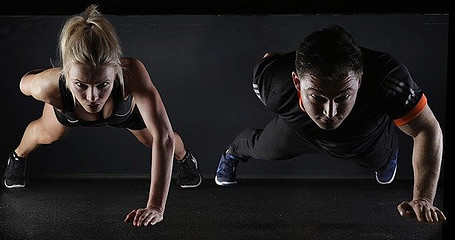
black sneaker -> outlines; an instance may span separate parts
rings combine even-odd
[[[188,151],[187,152],[187,153],[183,159],[181,160],[177,160],[177,162],[179,166],[179,170],[177,178],[177,184],[181,186],[183,188],[193,188],[197,187],[201,184],[202,180],[202,176],[200,173],[197,161],[195,157]]]
[[[5,187],[10,188],[20,188],[25,187],[25,177],[26,163],[26,159],[24,158],[18,157],[16,153],[13,151],[10,155],[7,161],[7,165],[4,174],[4,183]]]

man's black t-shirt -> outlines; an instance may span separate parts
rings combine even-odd
[[[291,74],[295,69],[295,51],[289,53],[273,55],[263,59],[256,65],[253,75],[253,88],[256,94],[266,107],[280,116],[296,134],[305,139],[321,151],[334,157],[354,160],[360,164],[370,165],[381,164],[389,157],[397,146],[397,139],[395,135],[395,124],[403,124],[408,119],[412,119],[422,110],[426,103],[426,99],[422,91],[413,80],[407,68],[399,61],[389,54],[361,47],[364,65],[362,81],[358,93],[356,102],[350,114],[338,128],[333,130],[324,130],[318,127],[300,107],[297,92],[294,86]]]

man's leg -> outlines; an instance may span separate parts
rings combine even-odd
[[[369,150],[366,155],[362,155],[350,160],[354,161],[359,165],[367,168],[374,169],[375,176],[378,183],[383,184],[390,184],[394,180],[397,169],[398,160],[399,154],[399,136],[397,130],[396,132],[394,128],[391,124],[391,127],[385,131],[381,137],[380,141],[376,143],[367,150]]]
[[[309,143],[294,133],[278,115],[269,122],[264,129],[247,129],[240,133],[221,156],[218,167],[216,172],[215,181],[219,186],[228,186],[237,184],[236,175],[236,171],[239,161],[246,161],[250,159],[273,160],[286,160],[300,155],[306,153],[313,153],[319,151]]]

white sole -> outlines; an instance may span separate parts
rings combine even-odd
[[[199,178],[199,182],[195,185],[180,185],[181,188],[195,188],[199,186],[202,182],[202,177],[200,174]]]
[[[232,182],[220,181],[218,179],[216,175],[215,177],[215,183],[220,186],[232,186],[237,184],[237,181]]]
[[[25,187],[25,183],[24,185],[16,185],[18,184],[14,185],[10,185],[12,186],[7,185],[6,180],[5,178],[4,183],[4,185],[5,187],[10,189],[15,188],[21,188]]]
[[[392,180],[390,180],[387,182],[382,182],[378,180],[377,176],[376,174],[376,179],[378,183],[383,185],[390,184],[394,180],[397,168],[398,167],[395,167],[393,175],[391,179]]]

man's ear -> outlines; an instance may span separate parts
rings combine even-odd
[[[292,74],[293,82],[295,87],[299,92],[300,90],[300,80],[297,74],[293,71]]]

